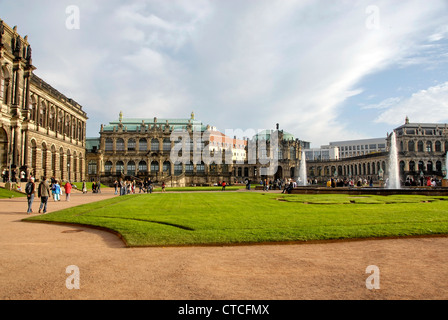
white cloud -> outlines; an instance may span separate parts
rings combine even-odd
[[[38,70],[48,82],[82,103],[92,121],[109,122],[121,109],[130,117],[187,117],[193,109],[198,119],[221,128],[272,128],[279,122],[282,128],[317,145],[362,135],[362,128],[353,126],[350,114],[344,114],[340,106],[349,99],[361,93],[360,83],[365,77],[397,65],[401,67],[427,65],[444,57],[445,49],[441,41],[447,38],[446,20],[447,4],[445,0],[432,0],[431,5],[422,6],[420,0],[398,1],[375,0],[380,16],[380,29],[369,30],[366,26],[368,16],[366,9],[373,1],[280,0],[239,1],[183,0],[157,1],[96,1],[93,9],[89,8],[90,1],[80,1],[81,17],[81,30],[70,32],[64,29],[64,5],[36,4],[23,0],[16,0],[10,7],[1,10],[7,15],[14,11],[14,23],[3,17],[8,24],[27,25],[27,29],[38,28],[31,38]],[[406,101],[393,98],[380,104],[364,107],[360,112],[374,108],[387,112]],[[20,8],[21,3],[29,8],[29,17]],[[401,123],[403,117],[397,115]],[[98,128],[88,129],[97,132]]]
[[[385,123],[393,126],[402,123],[407,115],[412,122],[435,123],[439,123],[448,121],[448,82],[447,82],[415,93],[408,98],[404,99],[396,98],[395,97],[396,103],[389,103],[385,101],[392,101],[394,98],[388,99],[380,103],[380,105],[384,104],[388,104],[388,109],[383,112],[376,118],[375,122],[380,123]]]

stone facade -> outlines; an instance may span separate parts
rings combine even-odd
[[[261,162],[256,159],[252,161],[248,160],[249,155],[257,155],[262,152],[256,148],[252,153],[248,151],[250,140],[245,140],[245,159],[236,159],[234,150],[241,147],[242,140],[227,138],[222,141],[238,141],[239,145],[232,144],[220,147],[210,144],[211,139],[206,138],[217,134],[199,121],[195,120],[193,114],[190,119],[123,119],[121,114],[118,122],[112,122],[106,126],[102,125],[99,138],[87,139],[87,151],[88,179],[110,184],[119,179],[140,180],[150,179],[156,182],[164,182],[169,186],[212,185],[225,181],[232,184],[249,179],[258,183],[261,179],[294,178],[295,169],[301,155],[301,142],[278,130],[278,149],[277,154],[270,152],[271,148],[269,136],[262,144],[255,143],[257,148],[261,145],[265,146],[265,155],[279,164],[277,171],[263,174],[263,169],[269,167],[273,161]],[[178,132],[185,132],[189,138],[190,146],[187,161],[173,161],[172,152],[176,146],[176,140],[172,137]],[[213,157],[214,161],[205,160],[203,152],[208,152],[207,157]]]
[[[448,149],[448,124],[438,124],[410,123],[407,117],[405,124],[395,129],[398,151],[398,155],[400,171],[400,178],[403,184],[410,179],[420,182],[428,177],[435,178],[440,180],[446,176],[446,160]],[[324,182],[332,178],[355,178],[368,179],[373,178],[374,182],[382,179],[387,179],[388,173],[390,141],[392,135],[388,135],[387,140],[387,152],[382,152],[374,153],[362,156],[350,157],[344,159],[333,161],[311,161],[307,163],[307,166],[310,178],[315,178],[320,182]]]
[[[87,115],[78,103],[66,97],[34,74],[35,68],[32,64],[32,52],[27,37],[22,38],[17,32],[17,27],[11,28],[0,20],[0,79],[1,83],[0,98],[1,111],[0,116],[0,167],[7,170],[11,169],[20,172],[25,172],[27,176],[32,175],[39,181],[43,176],[52,177],[61,180],[80,181],[85,178],[85,169],[86,127]]]

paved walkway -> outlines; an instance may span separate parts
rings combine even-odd
[[[125,248],[122,241],[111,233],[79,227],[21,222],[26,216],[26,198],[0,199],[0,299],[32,300],[37,299],[138,299],[161,300],[208,299],[265,300],[332,299],[448,299],[448,238],[428,238],[343,242],[296,245],[272,245],[225,247],[151,248]],[[101,194],[88,194],[74,193],[70,202],[49,202],[49,212],[114,196],[111,189],[103,189]],[[380,269],[380,290],[370,290],[366,288],[366,267],[374,264]],[[76,265],[80,271],[80,290],[68,290],[66,286],[66,267]],[[39,208],[35,201],[34,212]]]

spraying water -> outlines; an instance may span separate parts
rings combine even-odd
[[[308,184],[306,164],[306,156],[304,151],[303,150],[300,162],[299,174],[298,185],[301,186],[307,186]]]
[[[398,152],[397,147],[396,136],[395,132],[393,132],[391,138],[391,145],[389,157],[389,163],[388,170],[389,174],[388,183],[387,189],[400,189],[399,165],[398,160]]]
[[[446,171],[447,171],[445,179],[448,179],[448,153],[447,151],[446,158]]]

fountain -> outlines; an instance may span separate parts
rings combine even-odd
[[[388,182],[386,187],[389,189],[401,189],[400,182],[399,170],[398,153],[396,139],[396,134],[394,131],[391,136],[391,143],[389,155],[389,159],[388,174],[389,172]]]
[[[307,186],[308,184],[307,172],[306,163],[306,155],[304,151],[303,150],[300,162],[299,175],[298,181],[298,186]]]
[[[446,154],[446,162],[444,170],[445,170],[445,177],[443,177],[442,182],[442,187],[447,188],[448,188],[448,151]]]

